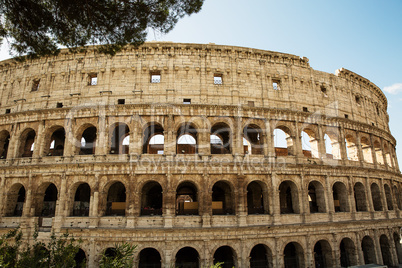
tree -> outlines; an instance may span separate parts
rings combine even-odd
[[[79,249],[80,240],[78,241],[72,237],[69,238],[69,234],[65,233],[58,237],[53,234],[52,233],[50,241],[46,244],[37,240],[38,235],[37,231],[34,232],[32,245],[22,238],[23,236],[21,230],[15,229],[0,237],[0,267],[13,268],[46,268],[50,267],[59,268],[76,267],[75,257]]]
[[[120,268],[133,267],[134,263],[134,255],[136,248],[136,246],[128,243],[121,243],[123,244],[118,244],[113,248],[106,249],[103,253],[100,262],[99,267],[102,268]]]
[[[58,55],[60,45],[68,48],[74,52],[86,45],[101,45],[97,50],[107,54],[113,55],[119,51],[128,44],[139,46],[145,41],[147,30],[150,28],[162,33],[167,33],[172,29],[180,18],[200,11],[204,0],[76,0],[0,0],[0,42],[2,38],[10,39],[11,49],[20,56],[24,54],[30,57],[53,55]]]

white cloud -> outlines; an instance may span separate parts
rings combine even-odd
[[[390,86],[386,87],[385,86],[383,90],[388,93],[392,94],[396,94],[402,91],[402,83],[397,83]]]

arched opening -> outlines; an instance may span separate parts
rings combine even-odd
[[[396,251],[398,260],[399,265],[400,264],[402,264],[402,246],[400,242],[400,236],[399,234],[394,232],[393,234],[393,238]]]
[[[179,154],[196,154],[198,149],[197,146],[197,131],[195,127],[191,124],[187,123],[182,125],[177,132],[177,144],[176,153]]]
[[[382,201],[381,196],[380,190],[377,184],[376,183],[372,183],[371,186],[371,190],[372,200],[375,212],[376,211],[382,211],[383,209]]]
[[[144,216],[162,215],[162,209],[163,197],[162,188],[160,184],[154,181],[150,182],[149,182],[145,185],[144,186],[142,190],[141,201],[141,215]]]
[[[393,202],[392,195],[390,187],[386,184],[384,184],[384,188],[386,199],[387,204],[387,208],[388,210],[392,210],[394,209],[393,206]]]
[[[107,199],[107,203],[105,216],[125,216],[126,202],[126,189],[123,183],[119,182],[114,182],[110,187],[108,191]]]
[[[30,129],[29,129],[25,131],[24,132],[21,136],[21,143],[19,151],[19,157],[32,157],[34,148],[34,144],[36,136],[36,132],[34,130]]]
[[[402,206],[401,201],[400,194],[397,187],[395,185],[393,188],[393,191],[395,198],[396,203],[399,210],[402,210]]]
[[[268,193],[265,184],[259,181],[254,181],[250,183],[249,183],[247,187],[247,205],[248,213],[249,215],[256,214],[269,214]]]
[[[233,215],[234,213],[234,201],[232,196],[232,192],[230,187],[226,182],[220,181],[216,183],[215,183],[212,189],[212,211],[213,215]]]
[[[355,161],[359,161],[358,147],[357,146],[355,137],[351,135],[346,135],[345,141],[346,145],[346,149],[348,160]]]
[[[354,195],[356,210],[358,212],[363,211],[367,211],[367,205],[366,198],[365,189],[362,183],[358,182],[354,185]]]
[[[341,160],[340,145],[337,135],[330,132],[329,132],[324,135],[324,140],[326,151],[326,158]]]
[[[91,155],[95,153],[95,147],[97,135],[97,130],[94,126],[90,126],[84,130],[80,139],[80,149],[79,154],[82,155]]]
[[[374,246],[374,243],[371,237],[367,236],[365,236],[362,241],[362,248],[364,259],[365,264],[375,264],[376,262],[376,254]]]
[[[349,209],[347,195],[347,190],[345,185],[341,182],[336,182],[333,186],[333,196],[334,208],[335,212],[349,212]]]
[[[310,213],[325,213],[326,211],[325,196],[324,189],[321,183],[317,181],[313,181],[309,183],[308,190],[308,196],[310,211]]]
[[[80,248],[76,254],[74,258],[75,262],[75,268],[87,267],[86,266],[87,261],[85,252]]]
[[[304,263],[304,254],[303,249],[300,244],[299,244],[295,242],[292,242],[287,244],[284,250],[284,263],[285,268],[302,268],[305,266]]]
[[[164,154],[164,130],[162,126],[154,123],[154,124],[149,125],[144,131],[144,135],[143,152],[145,154]]]
[[[197,190],[195,186],[190,182],[182,182],[178,187],[176,193],[176,215],[198,215],[198,211],[199,205],[198,201]]]
[[[258,244],[252,248],[249,258],[250,260],[250,268],[273,268],[273,259],[271,250],[266,246],[262,244]]]
[[[46,217],[54,217],[55,215],[56,204],[58,197],[58,191],[56,187],[52,182],[46,189],[43,199],[43,205],[41,213],[41,216]]]
[[[111,248],[107,248],[104,252],[104,255],[105,257],[114,258],[117,256],[117,252],[116,248],[115,248],[109,247]]]
[[[237,267],[237,261],[236,263],[237,257],[235,251],[229,246],[222,246],[216,250],[213,257],[214,259],[213,263],[215,264],[218,263],[224,263],[220,266],[223,268],[228,268]]]
[[[353,242],[350,238],[343,238],[340,244],[340,259],[341,267],[349,267],[355,265],[357,265],[357,259],[355,246]]]
[[[53,132],[49,141],[50,142],[47,149],[44,153],[47,156],[63,156],[64,151],[65,135],[65,131],[63,127],[60,127]]]
[[[380,245],[383,262],[383,264],[388,266],[389,267],[394,267],[392,259],[391,250],[390,244],[387,236],[383,234],[383,235],[380,236]]]
[[[255,155],[259,155],[263,154],[263,133],[260,127],[258,126],[253,124],[249,124],[244,127],[243,132],[243,138],[247,141],[250,148],[247,145],[247,149],[245,146],[244,149],[244,153]]]
[[[314,254],[315,266],[316,268],[327,267],[333,267],[332,254],[332,250],[330,244],[325,240],[320,240],[315,244],[314,249]]]
[[[377,139],[374,143],[374,149],[376,157],[377,163],[383,165],[384,165],[384,163],[383,150],[382,150],[380,142]]]
[[[129,128],[126,124],[122,123],[117,123],[114,127],[111,138],[110,143],[110,149],[109,153],[112,154],[128,154],[129,152],[129,138],[130,132]]]
[[[214,125],[213,125],[211,129],[210,142],[210,146],[211,154],[230,154],[231,152],[231,130],[229,126],[227,124],[223,123],[218,123]]]
[[[5,159],[7,158],[9,143],[10,139],[10,135],[8,131],[4,130],[0,133],[0,159]]]
[[[279,126],[273,131],[274,137],[274,141],[275,153],[276,157],[283,156],[294,155],[294,143],[290,133],[290,129],[284,126]]]
[[[83,183],[78,186],[78,187],[75,193],[74,199],[73,212],[73,216],[89,216],[90,199],[91,191],[90,187],[87,183]]]
[[[299,206],[298,192],[297,189],[296,184],[291,181],[285,181],[280,184],[279,188],[280,206],[281,214],[289,214],[296,213],[296,214],[300,213]]]
[[[310,129],[306,128],[301,132],[301,139],[303,154],[305,157],[312,158],[319,158],[318,141],[316,138],[316,135],[314,131]]]
[[[18,184],[13,185],[7,194],[7,198],[5,216],[11,216],[18,217],[22,216],[23,208],[26,196],[26,194],[25,189],[23,185],[18,183]]]
[[[364,161],[368,163],[373,163],[372,150],[371,143],[368,138],[363,136],[362,138],[361,136],[361,143],[363,158]]]
[[[139,257],[138,268],[161,268],[161,256],[159,252],[156,249],[152,248],[146,248],[140,251]]]
[[[190,247],[184,247],[177,252],[176,257],[175,264],[175,268],[198,268],[200,267],[199,262],[199,253],[194,248]]]

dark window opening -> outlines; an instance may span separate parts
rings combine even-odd
[[[228,268],[237,267],[237,263],[236,262],[237,256],[236,256],[234,251],[231,247],[227,246],[225,246],[218,248],[215,252],[213,257],[214,263],[214,264],[219,263],[223,263],[221,267],[224,268]]]
[[[348,114],[344,114],[344,116],[347,120],[348,118]]]
[[[17,185],[13,185],[9,192],[7,193],[5,203],[5,216],[21,217],[23,212],[23,208],[25,200],[25,194],[26,196],[25,188],[20,184],[15,184]]]
[[[64,152],[65,135],[65,131],[64,128],[59,128],[58,130],[54,131],[51,137],[49,146],[47,152],[45,150],[45,155],[48,156],[63,156]]]
[[[32,157],[34,148],[34,144],[36,136],[36,134],[34,130],[30,130],[27,134],[23,135],[24,138],[25,135],[25,141],[23,138],[23,143],[21,145],[20,149],[20,153],[21,157]]]
[[[280,206],[281,214],[288,214],[299,213],[299,206],[298,201],[297,188],[295,184],[293,182],[289,181],[285,181],[280,184],[279,188],[280,194],[279,192],[280,200]]]
[[[300,268],[304,267],[304,253],[302,247],[297,243],[294,242],[287,244],[284,250],[284,264],[285,268]]]
[[[111,186],[108,191],[107,202],[106,211],[105,216],[125,216],[126,202],[126,189],[122,182],[117,182],[112,185]]]
[[[57,102],[56,108],[63,108],[63,103],[59,102]]]
[[[327,91],[326,87],[322,86],[321,87],[321,91],[324,95],[325,97],[327,93]]]
[[[190,247],[186,247],[179,250],[176,255],[175,262],[175,267],[180,268],[200,268],[199,263],[200,257],[198,253],[194,248]]]
[[[335,212],[347,212],[349,211],[347,197],[347,191],[346,186],[342,183],[340,182],[336,182],[333,186],[333,196],[334,208]]]
[[[356,103],[360,105],[361,103],[361,98],[359,96],[355,96],[355,99]]]
[[[367,204],[366,200],[365,189],[362,183],[358,182],[354,185],[354,194],[356,211],[358,212],[363,211],[367,211]]]
[[[267,190],[262,188],[262,187],[259,182],[254,181],[250,183],[247,187],[247,210],[249,215],[258,214],[267,214],[269,213],[268,209],[267,198]]]
[[[141,249],[139,260],[138,268],[161,268],[161,258],[160,254],[156,249],[152,248],[146,248],[142,250]]]
[[[229,185],[224,182],[220,181],[216,183],[215,184],[212,189],[212,214],[215,215],[234,215],[233,203],[234,201],[232,196],[232,192]]]
[[[9,135],[8,131],[2,131],[0,135],[0,159],[6,159],[7,157],[9,145],[10,137],[10,133]]]
[[[230,128],[227,124],[223,123],[216,123],[211,129],[210,142],[210,146],[211,154],[230,154],[231,152],[231,132]]]
[[[375,250],[374,243],[371,237],[367,236],[365,236],[362,241],[361,247],[362,247],[363,254],[364,258],[364,262],[365,264],[369,264],[376,263],[376,254]]]
[[[90,187],[87,183],[83,183],[77,188],[74,199],[73,210],[73,216],[89,216],[90,199],[91,191]]]
[[[270,249],[264,245],[260,244],[259,244],[255,246],[254,246],[250,254],[250,268],[272,268],[273,266],[273,262],[272,253]]]
[[[162,215],[162,207],[163,199],[162,188],[159,183],[155,182],[149,182],[144,186],[142,190],[141,203],[141,215],[144,216]]]
[[[183,99],[183,104],[191,104],[191,99]]]
[[[118,123],[114,128],[112,133],[110,149],[110,154],[128,154],[129,152],[130,133],[129,129],[127,125],[123,123]]]
[[[80,149],[79,154],[82,155],[90,155],[95,153],[95,146],[97,134],[97,130],[96,128],[92,126],[93,127],[88,127],[83,133],[80,142]]]
[[[307,107],[303,107],[303,112],[309,112]]]
[[[120,105],[124,105],[125,103],[125,99],[118,99],[118,104]]]
[[[86,256],[85,252],[81,249],[79,249],[74,258],[75,262],[75,268],[84,267],[86,267],[87,259],[86,261]]]
[[[198,215],[198,213],[199,205],[197,197],[197,191],[195,187],[192,183],[187,182],[183,182],[178,188],[176,194],[176,215]]]
[[[40,83],[40,79],[37,79],[33,81],[31,91],[38,91],[39,89]]]
[[[11,109],[6,109],[5,114],[7,114],[11,113]]]
[[[41,216],[48,217],[54,217],[55,215],[56,203],[58,196],[58,191],[56,187],[52,182],[47,188],[44,194],[43,201],[43,206],[41,212]]]

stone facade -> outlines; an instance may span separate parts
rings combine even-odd
[[[59,233],[66,231],[83,239],[82,250],[86,257],[88,267],[96,267],[102,251],[124,241],[138,245],[136,261],[138,267],[205,267],[216,261],[225,261],[225,266],[246,267],[336,267],[374,263],[396,266],[402,262],[402,248],[399,242],[402,223],[402,180],[395,152],[396,142],[389,130],[386,98],[379,88],[368,80],[346,69],[339,69],[335,75],[313,70],[305,58],[283,53],[229,46],[150,42],[138,48],[129,48],[113,57],[97,54],[90,48],[86,53],[72,54],[63,49],[58,56],[23,62],[8,60],[0,62],[0,229],[2,233],[19,225],[28,238],[38,224],[40,239],[49,239],[51,232]]]

